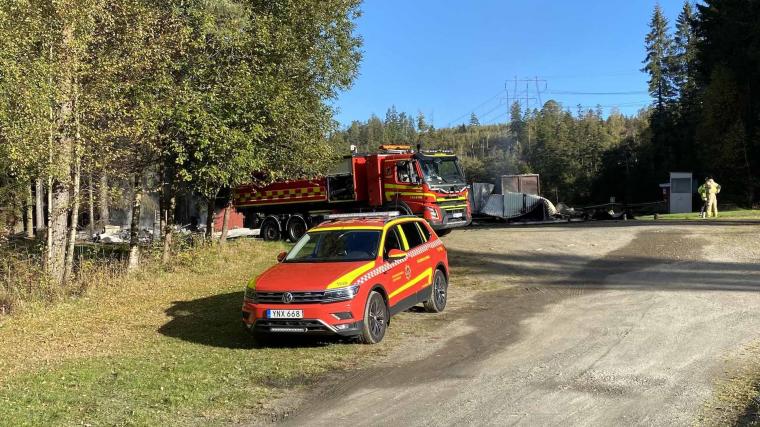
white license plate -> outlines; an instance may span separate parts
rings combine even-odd
[[[277,310],[271,309],[266,311],[266,317],[272,319],[301,319],[303,316],[303,310]]]
[[[457,213],[453,213],[452,216],[454,218],[461,218],[463,217],[463,213],[459,212]]]

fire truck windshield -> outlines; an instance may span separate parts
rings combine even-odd
[[[427,183],[432,184],[464,184],[464,178],[462,172],[456,157],[452,157],[428,158],[420,159],[420,165]]]
[[[287,256],[284,262],[346,262],[366,260],[374,260],[377,256],[381,231],[370,230],[328,230],[322,231],[316,230],[310,231],[301,238]]]

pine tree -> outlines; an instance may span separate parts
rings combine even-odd
[[[645,38],[645,42],[647,54],[644,62],[645,66],[642,71],[646,72],[651,76],[648,82],[650,95],[655,99],[658,110],[663,111],[667,103],[674,97],[675,93],[672,81],[669,75],[669,55],[672,49],[672,39],[668,33],[668,22],[663,13],[661,8],[658,3],[655,7],[650,23],[650,31]]]
[[[479,120],[477,116],[473,111],[470,116],[470,120],[469,125],[471,127],[476,127],[480,125],[480,124]]]
[[[673,40],[670,65],[670,72],[673,77],[673,83],[682,101],[686,98],[690,98],[693,94],[696,88],[697,37],[694,31],[693,24],[695,18],[693,6],[686,0],[676,22],[676,30]]]
[[[418,113],[416,119],[416,123],[418,132],[426,132],[428,129],[428,125],[424,114],[422,111],[418,111]]]

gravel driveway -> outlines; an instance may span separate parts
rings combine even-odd
[[[683,425],[699,423],[718,383],[741,366],[746,349],[760,341],[760,225],[751,223],[643,223],[630,221],[535,227],[477,227],[456,231],[444,238],[453,267],[451,291],[452,309],[448,322],[423,340],[403,345],[371,369],[359,370],[327,382],[287,420],[294,425],[569,425]]]

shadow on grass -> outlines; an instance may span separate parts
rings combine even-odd
[[[734,424],[734,425],[738,427],[751,426],[756,426],[760,425],[760,385],[758,385],[757,390],[759,393],[747,406],[744,413],[740,417]]]
[[[311,347],[318,347],[342,341],[336,338],[295,335],[272,336],[264,342],[258,341],[243,327],[241,309],[243,298],[243,292],[232,292],[186,301],[175,301],[165,312],[172,319],[159,328],[158,332],[166,336],[197,344],[221,348],[236,349],[250,349],[272,347],[280,348]]]

